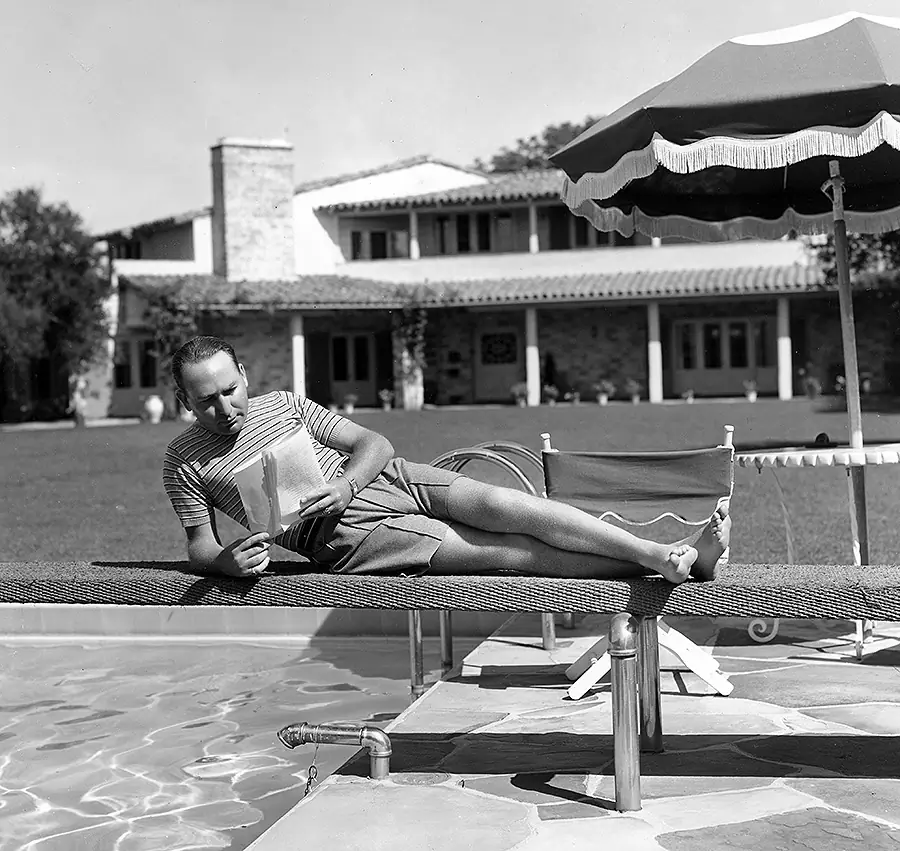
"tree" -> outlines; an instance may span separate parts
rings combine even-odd
[[[513,148],[504,147],[487,161],[476,160],[475,167],[483,171],[495,173],[514,172],[526,169],[549,169],[553,167],[549,160],[550,156],[594,124],[599,119],[595,116],[587,116],[581,123],[566,122],[556,125],[549,125],[539,134],[517,140]]]
[[[895,329],[892,344],[893,352],[886,355],[883,366],[885,387],[892,392],[900,394],[900,230],[878,234],[848,234],[849,264],[854,303],[857,311],[883,318]],[[837,286],[837,271],[834,238],[829,236],[825,239],[811,239],[808,244],[825,274],[824,287],[831,289]]]
[[[48,361],[66,377],[80,373],[100,354],[108,334],[105,303],[110,293],[110,284],[94,240],[85,230],[81,218],[66,205],[45,204],[37,188],[11,191],[0,200],[0,380],[5,379],[7,403],[26,414],[32,406],[30,387],[35,361]]]

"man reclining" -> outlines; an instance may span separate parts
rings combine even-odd
[[[391,443],[383,436],[291,392],[276,391],[248,399],[247,377],[230,344],[218,338],[200,335],[185,343],[173,357],[172,371],[179,401],[197,417],[195,422],[167,446],[162,481],[186,534],[191,567],[238,577],[255,576],[267,568],[271,543],[301,554],[325,570],[341,573],[422,574],[483,574],[501,572],[562,577],[622,578],[656,573],[677,584],[691,576],[711,580],[728,546],[731,521],[726,508],[720,507],[700,533],[668,545],[646,540],[561,502],[539,498],[514,489],[487,484],[458,473],[396,458]],[[248,529],[247,517],[232,474],[235,468],[303,423],[307,426],[327,484],[308,495],[298,521],[275,538],[262,531],[223,545],[217,535],[214,513],[216,508]]]

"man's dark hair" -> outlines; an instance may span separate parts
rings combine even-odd
[[[171,370],[173,379],[177,388],[183,393],[182,373],[185,365],[199,363],[212,357],[221,352],[226,352],[237,368],[239,364],[234,349],[228,342],[220,338],[212,336],[197,336],[187,341],[174,353],[171,363]]]

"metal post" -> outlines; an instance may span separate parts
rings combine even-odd
[[[542,633],[542,646],[545,651],[552,651],[556,650],[556,636],[554,616],[552,613],[544,613],[541,615]]]
[[[440,647],[441,645],[441,662],[442,676],[446,676],[454,667],[453,658],[453,640],[451,611],[442,609],[439,613]]]
[[[642,752],[658,753],[663,750],[660,688],[660,678],[657,617],[636,617],[638,625],[638,662],[640,721],[640,748]]]
[[[424,677],[424,664],[423,641],[421,614],[420,610],[409,610],[409,619],[410,656],[411,672],[411,700],[415,701],[425,692]]]
[[[627,613],[618,613],[612,619],[609,629],[609,651],[611,660],[612,720],[614,746],[615,804],[618,812],[641,810],[640,779],[640,760],[638,722],[638,701],[636,659],[636,646],[637,622]]]

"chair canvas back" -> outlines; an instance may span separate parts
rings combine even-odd
[[[665,518],[672,518],[689,526],[700,526],[706,523],[721,501],[729,501],[733,490],[734,449],[731,445],[706,449],[664,452],[603,452],[546,450],[542,452],[546,493],[549,498],[560,500],[607,520],[614,518],[628,525],[648,525]]]

